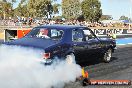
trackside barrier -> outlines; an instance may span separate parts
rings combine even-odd
[[[24,37],[26,34],[30,32],[31,28],[18,28],[14,29],[5,29],[4,32],[4,41],[8,41],[20,38]]]
[[[132,34],[132,29],[92,29],[95,34],[98,35],[105,35],[109,33],[113,33],[118,35],[125,34]]]

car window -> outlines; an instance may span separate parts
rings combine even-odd
[[[61,39],[63,35],[64,32],[61,30],[51,29],[51,38],[55,40]]]
[[[62,37],[64,33],[64,31],[59,29],[55,29],[43,28],[35,28],[30,31],[32,32],[30,32],[25,36],[28,37],[32,37],[43,38],[47,39],[60,40]]]
[[[40,38],[50,38],[49,34],[49,30],[45,28],[40,28],[36,36]]]
[[[83,40],[83,34],[82,30],[77,29],[73,29],[75,30],[72,30],[72,41],[77,42],[82,42]]]
[[[95,37],[91,31],[89,30],[85,30],[87,29],[83,30],[84,32],[84,34],[86,41],[91,39],[95,39]]]

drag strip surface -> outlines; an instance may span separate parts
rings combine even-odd
[[[89,74],[89,78],[92,79],[125,79],[132,80],[132,73],[131,75],[132,71],[132,45],[124,45],[126,46],[122,45],[124,46],[118,46],[116,51],[114,52],[116,53],[113,53],[112,61],[110,63],[106,63],[95,61],[85,63],[85,70],[87,70]],[[83,88],[83,86],[82,86],[80,81],[76,81],[78,82],[69,83],[65,85],[65,88]],[[107,86],[86,86],[86,88],[132,88],[132,84],[131,86],[124,86],[126,87],[122,86],[117,87],[113,86],[115,87]]]
[[[131,46],[129,47],[123,47],[125,46],[118,48],[115,52],[114,54],[113,52],[113,57],[112,58],[113,60],[109,63],[100,63],[93,65],[85,67],[86,70],[88,70],[90,78],[95,78],[106,75],[107,74],[108,74],[118,71],[125,69],[131,66],[132,66],[132,47]]]
[[[130,77],[126,77],[128,75],[126,75],[123,77],[119,75],[121,74],[119,73],[124,72],[123,74],[127,74],[129,73],[125,70],[127,69],[128,71],[132,71],[132,69],[129,68],[132,68],[132,45],[127,45],[123,46],[119,46],[117,47],[118,49],[114,52],[116,53],[113,53],[112,61],[110,63],[94,62],[88,62],[86,67],[85,65],[85,70],[87,70],[89,74],[89,77],[92,79],[116,79],[117,76],[119,77],[117,79],[124,78],[122,79],[126,79],[130,78],[131,81],[132,79],[132,74]],[[73,83],[66,85],[66,87],[64,88],[82,88],[82,87],[80,83],[81,82],[75,82],[77,83]],[[132,88],[132,86],[124,86],[126,87],[122,87],[125,88]],[[91,88],[95,88],[98,86],[94,87],[92,86],[88,86],[85,88],[93,87]],[[108,87],[107,85],[106,87],[102,87],[104,88]],[[114,87],[109,87],[112,88]],[[100,88],[102,88],[101,86]],[[115,88],[117,88],[116,86]]]

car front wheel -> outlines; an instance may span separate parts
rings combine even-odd
[[[111,61],[112,53],[112,49],[108,49],[105,53],[103,57],[103,61],[107,63]]]
[[[71,54],[66,55],[66,61],[69,65],[70,64],[76,63],[75,58],[75,57],[74,53],[69,53]]]

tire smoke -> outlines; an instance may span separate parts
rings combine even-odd
[[[73,82],[75,81],[77,77],[81,76],[81,68],[79,65],[75,64],[69,64],[64,61],[54,62],[56,63],[48,66],[45,66],[42,61],[42,55],[44,51],[40,50],[36,50],[32,48],[26,48],[18,46],[13,46],[1,45],[0,48],[0,88],[49,88],[53,87],[58,88],[62,88],[65,84],[66,83]]]

